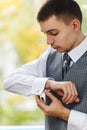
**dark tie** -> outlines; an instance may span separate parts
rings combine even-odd
[[[62,73],[64,79],[64,76],[68,71],[70,67],[70,63],[72,59],[70,57],[68,54],[69,53],[65,53],[63,56],[63,73],[62,71],[63,75]]]

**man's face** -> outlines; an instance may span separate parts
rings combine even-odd
[[[41,31],[45,33],[47,37],[47,44],[48,44],[53,48],[60,52],[63,52],[72,50],[76,45],[76,33],[74,29],[74,26],[71,21],[67,26],[62,20],[57,20],[59,19],[54,16],[53,16],[51,17],[47,20],[43,21],[40,22]]]

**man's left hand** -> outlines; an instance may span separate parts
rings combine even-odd
[[[59,100],[54,96],[47,90],[45,90],[45,95],[49,97],[50,98],[52,102],[51,101],[50,105],[47,105],[43,99],[36,95],[35,97],[38,107],[43,111],[45,115],[57,117],[67,121],[69,117],[70,111],[69,109],[65,108],[62,104],[60,100]]]

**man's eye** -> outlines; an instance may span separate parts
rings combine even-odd
[[[59,32],[53,33],[51,32],[50,34],[54,36],[56,36],[58,33]]]

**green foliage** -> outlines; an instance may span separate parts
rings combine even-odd
[[[33,125],[37,124],[38,121],[39,125],[42,124],[43,124],[44,115],[40,109],[36,108],[32,110],[28,110],[28,108],[26,111],[26,105],[24,110],[22,106],[21,105],[21,108],[19,108],[20,104],[23,104],[26,100],[27,99],[23,96],[18,95],[14,94],[12,94],[8,96],[7,97],[4,102],[6,103],[4,104],[0,107],[0,125],[28,125],[35,124]],[[27,96],[29,103],[31,99],[33,101],[32,104],[34,103],[34,97],[32,96],[28,98]]]
[[[19,65],[32,60],[38,57],[41,53],[43,51],[46,49],[46,45],[44,40],[43,39],[44,43],[40,42],[43,36],[40,34],[40,30],[38,28],[36,18],[36,12],[38,7],[39,7],[39,3],[37,4],[38,6],[37,8],[35,5],[35,1],[33,0],[28,0],[30,1],[24,0],[14,0],[6,1],[8,0],[3,0],[1,3],[0,7],[1,15],[0,14],[1,26],[0,33],[2,34],[1,43],[5,42],[10,41],[13,45],[14,46],[19,58]],[[6,38],[4,39],[3,40],[3,35]],[[41,3],[41,0],[40,1]]]
[[[18,65],[20,65],[33,59],[38,57],[42,51],[46,48],[45,39],[44,41],[43,36],[38,29],[38,25],[36,23],[36,12],[39,7],[39,2],[37,7],[35,5],[35,0],[1,0],[0,3],[0,44],[5,44],[9,41],[15,48],[16,51],[19,59],[18,60]],[[41,122],[43,122],[43,113],[39,110],[37,109],[33,111],[23,111],[18,109],[17,106],[18,105],[23,102],[24,102],[24,99],[16,95],[17,96],[13,97],[12,94],[8,100],[8,96],[6,100],[4,96],[3,97],[1,100],[2,100],[3,104],[0,104],[0,125],[20,125],[31,124],[33,121],[35,125],[36,123],[36,121]],[[2,89],[2,84],[0,84],[0,89]],[[41,2],[44,0],[39,0],[37,1]],[[1,74],[0,76],[2,77],[2,73],[0,73]],[[3,90],[1,93],[3,92],[4,94]],[[0,81],[2,82],[1,79]],[[8,93],[6,94],[9,95]]]
[[[40,55],[42,51],[46,49],[47,45],[42,42],[43,40],[44,42],[43,36],[38,30],[36,27],[37,26],[32,26],[28,28],[26,28],[20,27],[20,28],[16,35],[12,36],[12,38],[15,43],[15,49],[16,49],[21,61],[25,63],[26,62],[30,61],[38,57],[40,56],[38,55]]]
[[[33,125],[37,124],[38,121],[40,123],[43,124],[43,113],[38,109],[37,109],[34,111],[21,111],[15,108],[10,107],[12,108],[8,107],[10,108],[3,107],[5,108],[2,108],[2,110],[0,110],[2,113],[2,119],[0,121],[0,125],[24,125],[35,124]]]

